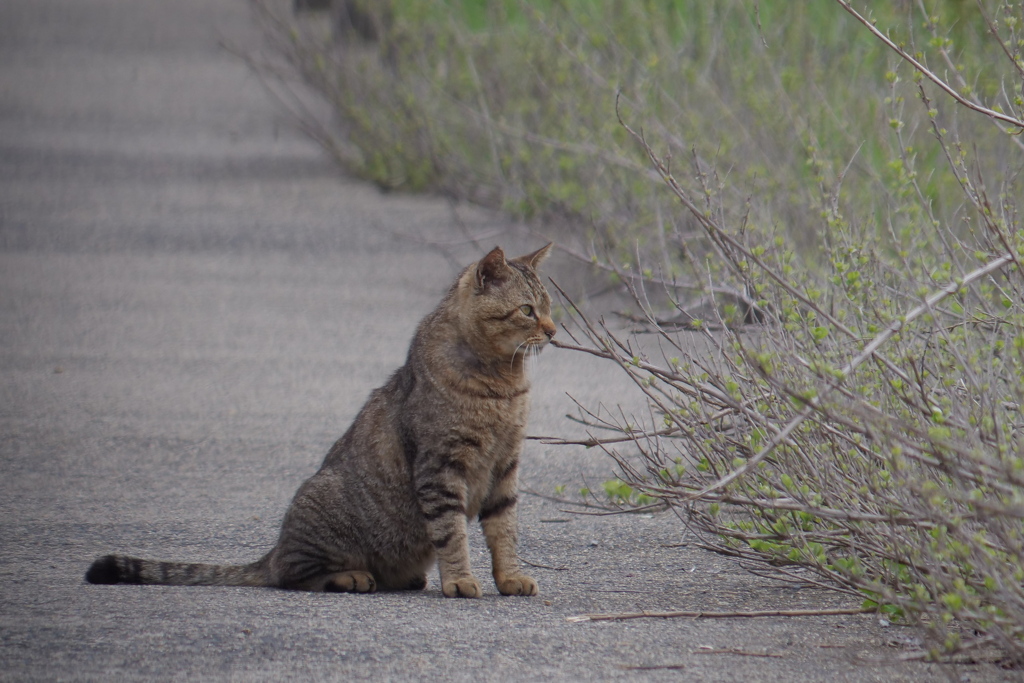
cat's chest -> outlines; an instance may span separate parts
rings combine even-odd
[[[529,401],[526,393],[510,399],[500,399],[473,397],[466,397],[462,399],[456,413],[456,419],[459,415],[468,424],[474,424],[480,429],[502,431],[514,427],[524,427],[529,413]]]
[[[473,383],[432,383],[421,385],[423,392],[415,392],[407,418],[417,426],[416,430],[427,443],[421,443],[421,450],[433,452],[453,450],[447,457],[455,456],[458,460],[469,459],[466,465],[486,478],[490,476],[489,468],[505,461],[517,452],[524,436],[529,413],[528,384],[497,387]]]

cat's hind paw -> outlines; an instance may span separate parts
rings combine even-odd
[[[510,576],[496,578],[496,584],[501,595],[510,595],[533,596],[537,595],[539,591],[537,582],[529,576],[522,574],[518,574]]]
[[[345,571],[333,574],[328,578],[324,587],[324,592],[349,592],[364,593],[375,592],[377,587],[376,581],[371,573],[363,571]]]
[[[449,581],[442,581],[442,591],[445,597],[455,597],[478,598],[482,596],[482,590],[480,585],[476,578],[472,576],[467,576]]]

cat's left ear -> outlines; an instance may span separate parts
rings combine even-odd
[[[539,267],[542,262],[546,259],[554,245],[552,242],[532,253],[518,257],[512,260],[528,265],[531,268],[535,270]]]
[[[500,247],[496,247],[477,263],[475,278],[475,283],[478,290],[482,290],[487,283],[497,283],[507,279],[509,267],[505,258],[504,253]]]

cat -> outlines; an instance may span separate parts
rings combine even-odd
[[[437,562],[444,597],[480,597],[483,589],[470,570],[466,522],[478,517],[491,555],[493,579],[501,595],[538,595],[538,582],[521,571],[517,553],[517,490],[519,459],[529,407],[529,383],[525,370],[527,357],[540,352],[555,335],[550,298],[536,271],[553,246],[549,244],[534,252],[508,261],[499,246],[462,271],[437,308],[420,322],[404,363],[381,388],[374,390],[346,433],[331,448],[318,471],[301,485],[284,517],[277,544],[264,557],[248,565],[218,565],[155,561],[110,554],[95,560],[85,576],[88,583],[263,586],[297,590],[364,593],[379,590],[424,589],[428,571]]]

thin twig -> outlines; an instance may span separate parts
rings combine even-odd
[[[678,670],[686,668],[685,664],[680,663],[678,664],[650,665],[617,665],[619,669],[630,671],[643,671],[666,670]]]
[[[525,559],[520,556],[519,559],[522,562],[532,567],[551,570],[558,571],[569,571],[569,567],[558,567],[535,563]]]
[[[597,505],[581,501],[575,501],[560,497],[543,494],[527,488],[520,488],[520,492],[526,494],[563,505],[568,505],[605,511],[606,513],[615,514],[621,512],[619,509],[606,506]],[[573,514],[578,514],[578,511],[564,511]]]
[[[782,617],[832,616],[855,615],[873,612],[875,610],[862,608],[839,608],[835,609],[803,609],[781,610],[741,611],[683,611],[655,612],[647,611],[628,613],[596,614],[588,614],[566,617],[567,621],[574,623],[590,621],[614,621],[644,618],[691,618],[696,619],[719,618],[749,618]]]
[[[761,653],[742,650],[735,648],[717,648],[703,647],[694,651],[694,654],[728,654],[732,655],[756,657],[775,658],[784,658],[783,654],[765,652]]]
[[[845,0],[834,0],[844,9],[901,58],[912,66],[955,100],[962,106],[982,114],[992,119],[998,120],[1020,129],[1024,129],[1024,121],[980,105],[964,97],[951,86],[898,45],[876,27],[874,23],[860,14]]]

